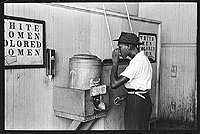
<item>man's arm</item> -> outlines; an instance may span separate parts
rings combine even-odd
[[[112,66],[110,78],[110,85],[112,89],[115,89],[119,87],[128,81],[129,81],[129,78],[123,76],[119,76],[118,78],[118,71],[119,55],[119,51],[120,50],[116,49],[114,51],[113,49],[112,56]]]

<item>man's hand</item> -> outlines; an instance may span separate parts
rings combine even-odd
[[[113,64],[118,64],[119,60],[119,48],[117,48],[113,50],[112,55],[112,60]]]
[[[119,96],[115,98],[114,101],[114,105],[120,105],[120,102],[126,99],[124,98],[126,97],[119,97]]]

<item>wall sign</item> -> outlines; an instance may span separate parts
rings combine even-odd
[[[5,16],[4,21],[4,62],[5,68],[20,68],[45,67],[45,22],[41,20],[36,20],[24,18],[9,16]]]
[[[156,57],[157,41],[157,35],[152,33],[145,33],[139,32],[139,36],[140,42],[142,42],[145,44],[141,45],[140,46],[140,50],[143,50],[144,51],[146,56],[147,56],[151,63],[154,62],[156,62]]]

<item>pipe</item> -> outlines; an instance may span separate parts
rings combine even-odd
[[[133,31],[130,18],[128,10],[126,3],[124,3],[126,10],[129,23],[130,28],[132,33],[133,33]]]
[[[111,34],[108,22],[105,8],[104,3],[103,5],[103,9],[106,22],[108,32],[111,43],[112,51],[114,50],[112,42]]]

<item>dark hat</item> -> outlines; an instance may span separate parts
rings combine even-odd
[[[117,41],[121,43],[135,44],[135,45],[139,44],[143,44],[144,43],[140,43],[139,40],[139,39],[136,34],[132,33],[121,32],[121,34],[119,38],[120,39],[116,39],[112,41]]]

